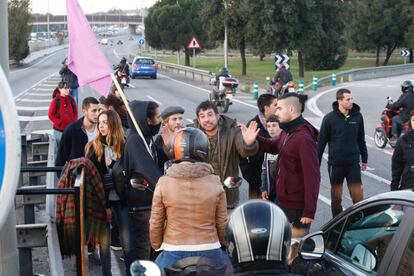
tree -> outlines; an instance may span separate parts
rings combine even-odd
[[[150,46],[156,48],[169,49],[175,51],[184,50],[185,54],[185,65],[190,66],[190,58],[191,52],[186,47],[194,34],[196,36],[200,44],[204,47],[209,47],[207,33],[202,29],[200,20],[198,15],[201,9],[203,0],[179,0],[175,1],[165,0],[164,1],[158,2],[153,6],[149,10],[148,16],[145,19],[145,36]]]
[[[242,75],[247,75],[247,63],[245,54],[246,48],[246,28],[248,21],[249,8],[248,5],[249,0],[205,0],[203,7],[200,13],[201,19],[204,27],[207,31],[210,39],[220,42],[224,40],[224,31],[226,23],[227,25],[227,31],[229,44],[230,48],[239,49],[241,57],[242,67]]]
[[[305,67],[314,70],[321,70],[336,69],[342,66],[346,61],[348,50],[346,45],[344,17],[343,16],[344,5],[342,1],[321,0],[318,7],[322,19],[320,23],[321,24],[320,29],[321,28],[320,36],[313,46],[311,51],[306,54]]]
[[[386,49],[386,57],[382,65],[387,65],[393,51],[404,43],[406,32],[411,20],[410,11],[410,0],[378,0],[374,1],[366,0],[353,0],[350,5],[352,11],[351,13],[350,22],[347,27],[348,37],[352,47],[358,50],[376,50],[376,64],[379,65],[379,54],[382,49]]]
[[[30,17],[30,0],[8,0],[8,20],[9,42],[9,58],[16,61],[20,61],[26,57],[29,53],[28,38],[30,34],[30,28],[28,24],[28,21]]]

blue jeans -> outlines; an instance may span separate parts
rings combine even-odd
[[[60,142],[62,137],[63,132],[61,131],[57,131],[59,130],[54,129],[54,134],[56,145],[57,146],[56,149],[60,148],[59,147]],[[56,151],[57,153],[57,150]]]
[[[114,214],[118,223],[120,240],[123,251],[125,263],[126,275],[131,275],[129,270],[132,262],[137,259],[137,257],[132,242],[132,222],[128,207],[123,207],[120,201],[110,201],[110,204],[114,212]]]
[[[401,119],[399,115],[397,115],[392,118],[392,129],[391,134],[394,136],[398,136],[400,135],[402,126],[404,122]]]
[[[72,97],[73,97],[75,101],[77,106],[78,106],[78,88],[70,88],[70,93]]]
[[[164,267],[171,267],[178,261],[184,258],[188,257],[199,256],[209,258],[212,262],[217,264],[218,266],[226,264],[226,265],[230,265],[230,260],[228,256],[222,249],[219,248],[217,249],[201,251],[164,251],[156,258],[155,262],[160,269],[164,276]]]

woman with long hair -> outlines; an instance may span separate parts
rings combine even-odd
[[[130,221],[128,209],[124,208],[118,195],[115,190],[114,181],[112,174],[112,168],[116,161],[122,157],[125,141],[125,137],[120,118],[116,111],[110,110],[105,110],[100,113],[98,117],[98,134],[96,138],[88,143],[85,148],[86,157],[90,159],[95,165],[103,181],[105,189],[107,201],[107,212],[111,213],[111,207],[114,212],[120,228],[120,233],[121,243],[124,253],[126,263],[127,275],[128,275],[129,266],[132,258],[131,253],[130,229]],[[110,247],[109,243],[110,239],[110,226],[108,222],[107,229],[107,236],[100,246],[100,253],[103,275],[111,275]]]

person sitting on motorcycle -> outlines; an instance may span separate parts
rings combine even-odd
[[[284,64],[280,65],[279,70],[278,69],[274,78],[274,83],[279,83],[280,90],[286,84],[291,81],[293,81],[293,77],[290,71],[286,69],[286,67]]]
[[[391,133],[392,135],[391,140],[396,141],[400,134],[402,125],[409,120],[409,114],[412,109],[414,109],[414,98],[413,85],[411,81],[407,80],[402,83],[401,88],[402,94],[396,102],[387,104],[387,108],[394,109],[401,109],[398,115],[394,116],[392,119],[392,128]]]
[[[114,70],[116,70],[116,75],[119,83],[121,84],[121,80],[123,76],[125,76],[127,80],[127,84],[129,81],[129,77],[130,73],[129,66],[125,57],[123,57],[120,62],[117,66],[115,66]]]
[[[167,154],[172,159],[172,164],[166,171],[166,175],[161,177],[156,186],[152,203],[150,222],[150,239],[152,247],[157,251],[163,250],[155,262],[162,271],[167,267],[172,267],[177,261],[190,257],[204,257],[209,259],[218,266],[232,267],[229,258],[221,248],[225,244],[224,235],[224,230],[227,219],[227,206],[226,195],[219,177],[214,172],[213,168],[208,162],[210,147],[208,138],[201,130],[194,128],[184,128],[171,137],[169,145],[165,145]]]
[[[236,208],[231,214],[225,232],[225,236],[227,244],[227,251],[233,264],[234,272],[234,276],[251,275],[298,275],[296,274],[291,274],[288,265],[288,257],[290,249],[291,239],[291,230],[289,222],[284,213],[278,206],[271,202],[262,200],[251,200]]]
[[[219,91],[223,89],[223,85],[222,87],[220,80],[220,77],[230,77],[228,70],[226,67],[223,67],[220,71],[216,76],[216,88],[213,88],[212,95],[211,99],[217,99],[219,94]]]

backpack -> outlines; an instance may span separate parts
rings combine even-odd
[[[117,194],[120,198],[122,202],[126,197],[127,183],[128,185],[129,179],[128,172],[125,168],[124,154],[122,154],[121,158],[115,161],[115,162],[112,168],[112,174],[114,183],[114,187]]]
[[[60,118],[60,115],[58,114],[59,108],[60,110],[61,101],[60,97],[56,97],[57,91],[55,90],[52,95],[52,99],[54,99],[56,100],[56,104],[54,114],[57,118]],[[72,111],[76,110],[76,104],[75,104],[73,99],[72,96],[69,95],[70,99],[70,103],[72,108]]]

